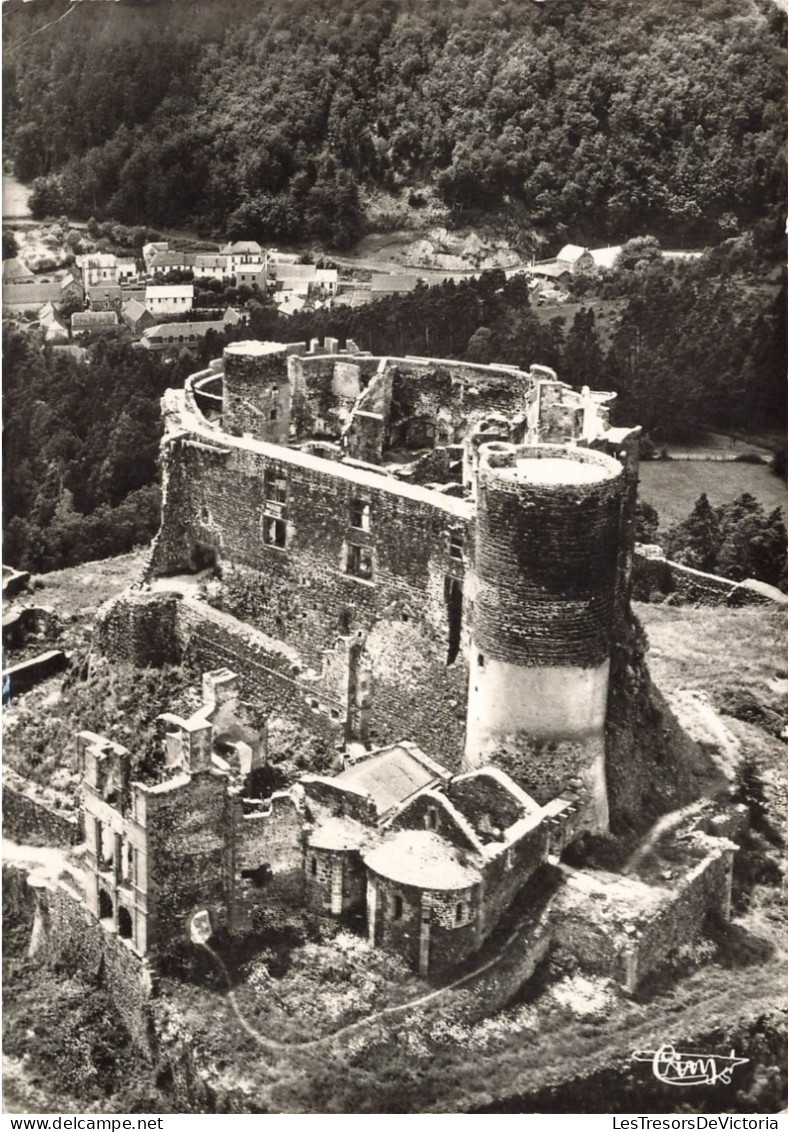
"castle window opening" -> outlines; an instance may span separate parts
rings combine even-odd
[[[369,548],[349,544],[348,548],[347,563],[347,574],[363,579],[371,579],[373,572],[372,553]]]
[[[370,531],[370,504],[363,500],[352,500],[350,508],[350,526],[365,531]]]
[[[98,905],[99,919],[104,920],[113,920],[114,916],[113,902],[108,893],[103,889],[99,889],[98,898]]]
[[[133,927],[132,918],[127,908],[120,906],[118,910],[118,934],[120,938],[131,939],[133,935]]]
[[[265,498],[269,501],[284,504],[287,500],[287,481],[285,477],[281,476],[267,474],[265,478]]]
[[[311,876],[315,877],[317,876],[318,866],[317,859],[314,855],[310,861],[310,872]]]
[[[463,532],[459,531],[452,531],[449,537],[449,556],[454,559],[459,561],[463,561],[463,545],[464,543]]]
[[[438,819],[437,811],[435,807],[428,807],[426,814],[426,828],[433,830],[437,829]]]
[[[457,904],[455,911],[455,921],[458,925],[463,923],[467,917],[467,907],[465,903],[461,902]]]
[[[278,416],[278,412],[277,408],[273,408],[270,410],[269,419],[272,421],[276,421]]]
[[[479,653],[477,659],[477,664],[479,668],[484,668],[485,659],[483,654]]]
[[[264,543],[269,546],[273,546],[280,549],[285,549],[287,541],[287,526],[285,520],[276,517],[268,516],[264,516]]]
[[[398,920],[402,919],[404,907],[402,897],[399,895],[395,895],[393,902],[393,919]]]

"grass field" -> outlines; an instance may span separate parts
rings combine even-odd
[[[716,461],[688,461],[668,460],[642,463],[640,467],[640,497],[658,510],[662,530],[686,518],[700,494],[706,493],[712,505],[719,506],[732,501],[746,491],[756,497],[768,511],[780,505],[788,517],[788,490],[785,483],[766,465]]]

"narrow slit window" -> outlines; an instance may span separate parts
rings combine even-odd
[[[404,906],[402,897],[398,895],[395,895],[393,905],[393,917],[396,921],[402,919]]]
[[[449,556],[458,561],[463,561],[463,551],[464,539],[462,531],[451,531],[449,538]]]

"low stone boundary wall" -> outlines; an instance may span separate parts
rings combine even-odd
[[[43,799],[38,799],[15,782],[11,783],[6,778],[3,783],[2,800],[3,834],[8,838],[19,843],[35,846],[52,846],[67,848],[81,841],[81,827],[77,816],[72,817],[59,813]]]
[[[633,577],[633,595],[636,600],[659,601],[669,597],[683,604],[720,606],[768,605],[773,604],[788,605],[788,595],[774,587],[754,579],[737,581],[700,571],[668,559],[656,548],[640,546],[635,551]]]

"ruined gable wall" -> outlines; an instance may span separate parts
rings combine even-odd
[[[252,926],[252,914],[255,909],[275,899],[297,904],[303,901],[304,883],[303,816],[290,796],[274,795],[267,806],[261,806],[258,812],[245,813],[240,799],[236,797],[231,801],[233,820],[232,845],[232,893],[230,913],[231,930],[245,930]],[[243,876],[263,866],[270,868],[270,878]]]

